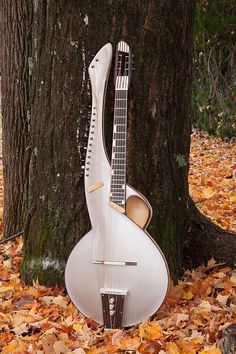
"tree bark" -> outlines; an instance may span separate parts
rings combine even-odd
[[[15,0],[10,2],[6,0],[0,0],[1,50],[1,63],[0,63],[2,78],[2,112],[3,120],[2,125],[3,145],[4,183],[4,215],[3,219],[4,229],[4,237],[8,237],[23,230],[28,198],[28,175],[30,156],[30,151],[28,129],[28,79],[29,69],[28,64],[30,36],[29,25],[29,10],[26,0],[19,1]]]
[[[194,264],[193,259],[199,261],[206,260],[212,252],[206,250],[202,253],[201,247],[205,246],[196,231],[204,225],[207,234],[211,224],[197,212],[189,196],[188,187],[188,162],[190,146],[191,122],[191,102],[194,0],[129,1],[125,0],[113,2],[109,0],[93,1],[62,0],[58,1],[41,0],[35,1],[28,0],[28,8],[32,25],[28,27],[31,33],[31,51],[29,59],[31,72],[31,82],[29,94],[29,123],[31,160],[28,170],[29,178],[27,221],[25,225],[25,246],[22,276],[29,283],[35,278],[45,284],[63,283],[63,276],[65,263],[70,252],[76,243],[90,228],[84,197],[83,175],[80,170],[84,156],[84,147],[87,143],[88,119],[90,115],[91,94],[88,79],[88,68],[93,56],[105,43],[110,42],[115,46],[120,39],[126,40],[133,51],[136,70],[133,75],[129,92],[128,125],[128,153],[127,182],[144,194],[151,203],[154,213],[149,232],[161,247],[168,261],[172,276],[175,280],[181,273],[184,265]],[[111,148],[114,91],[111,72],[106,102],[105,127],[106,139],[109,155]],[[15,187],[13,182],[7,175],[4,183],[9,184],[9,190]],[[197,244],[199,256],[193,254]],[[10,119],[10,114],[6,112],[5,119]],[[13,58],[9,50],[9,61]],[[6,144],[11,145],[11,139]]]

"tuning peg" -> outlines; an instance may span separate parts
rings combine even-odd
[[[87,150],[87,147],[84,147],[84,150]]]
[[[82,167],[81,165],[81,169],[85,169],[85,168],[84,164]]]

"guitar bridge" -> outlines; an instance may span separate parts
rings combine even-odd
[[[124,307],[124,299],[128,292],[128,290],[109,288],[101,288],[100,291],[102,299],[103,319],[105,328],[109,329],[118,328],[122,328],[122,322]]]

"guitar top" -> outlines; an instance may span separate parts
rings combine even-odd
[[[65,278],[67,290],[73,302],[83,314],[90,317],[107,328],[119,328],[133,325],[145,320],[155,312],[163,302],[168,288],[169,276],[168,267],[163,254],[156,243],[146,231],[152,215],[151,206],[143,195],[135,190],[126,183],[126,148],[128,93],[131,73],[131,56],[130,47],[122,41],[117,44],[116,57],[114,117],[111,163],[109,162],[104,142],[103,122],[105,94],[112,58],[112,46],[108,43],[97,53],[89,67],[89,72],[92,88],[92,112],[85,167],[85,191],[88,210],[92,228],[78,243],[72,251],[66,264]]]

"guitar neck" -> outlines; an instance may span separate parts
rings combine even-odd
[[[125,207],[126,193],[126,153],[127,119],[127,97],[128,91],[124,90],[116,89],[115,92],[114,115],[113,134],[112,147],[111,170],[110,201],[124,208]]]

